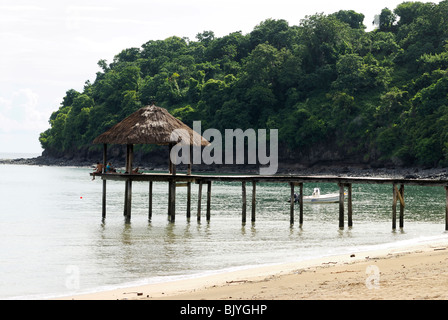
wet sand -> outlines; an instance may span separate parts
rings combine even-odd
[[[62,299],[87,300],[134,300],[138,299],[147,300],[301,300],[341,300],[354,299],[358,300],[395,299],[405,300],[414,299],[436,300],[435,299],[448,299],[448,240],[412,246],[335,256],[293,263],[247,269],[191,279],[127,288],[76,296],[66,297]]]

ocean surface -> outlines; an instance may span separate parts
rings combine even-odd
[[[0,160],[11,159],[19,159],[21,158],[25,159],[37,157],[41,155],[41,153],[0,153]]]
[[[298,261],[324,256],[406,245],[424,241],[448,238],[445,228],[445,192],[443,188],[405,186],[406,204],[404,230],[391,231],[392,186],[386,185],[353,185],[353,227],[340,230],[338,226],[338,204],[304,205],[304,225],[289,225],[289,186],[284,184],[257,184],[257,222],[241,224],[241,183],[214,183],[212,187],[211,222],[205,221],[205,202],[203,199],[202,222],[196,222],[197,200],[197,185],[192,186],[192,219],[186,220],[186,188],[177,188],[176,223],[167,221],[168,187],[166,183],[154,183],[153,216],[148,222],[148,183],[133,182],[132,219],[130,224],[126,224],[123,217],[124,195],[124,183],[107,181],[107,218],[103,221],[101,215],[102,182],[100,178],[92,181],[90,176],[91,168],[59,167],[15,165],[0,165],[0,299],[40,299],[199,276],[256,266]],[[314,187],[320,187],[323,193],[338,192],[338,187],[333,184],[304,184],[304,195],[310,195]],[[250,218],[251,203],[248,199],[247,210]],[[249,183],[247,193],[250,200],[251,187]]]

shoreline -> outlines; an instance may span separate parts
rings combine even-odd
[[[126,287],[96,292],[59,297],[53,300],[310,300],[328,300],[353,299],[360,300],[383,299],[448,299],[446,289],[448,285],[448,238],[435,240],[425,240],[416,244],[399,246],[324,257],[301,261],[265,266],[261,266],[180,280]]]
[[[396,178],[423,179],[427,179],[444,180],[448,179],[448,168],[397,167],[377,167],[366,165],[343,163],[336,162],[333,164],[306,166],[301,164],[285,163],[279,163],[276,175],[329,175],[353,177],[373,177]],[[0,159],[0,165],[20,165],[43,166],[73,167],[90,168],[93,170],[96,166],[94,161],[86,161],[68,160],[60,158],[51,158],[42,156],[31,158],[5,159]],[[259,174],[259,168],[255,165],[208,165],[202,164],[193,166],[193,171],[199,173],[234,174]],[[137,164],[143,172],[160,171],[168,171],[164,165],[156,164],[141,165]],[[124,170],[124,164],[118,163],[117,168]],[[187,169],[178,165],[179,172]]]

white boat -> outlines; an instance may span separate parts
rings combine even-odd
[[[303,198],[303,202],[306,203],[332,203],[339,202],[339,193],[321,194],[320,192],[320,188],[314,188],[314,190],[311,196],[304,196]]]
[[[339,193],[321,194],[320,192],[320,188],[314,188],[314,190],[311,196],[304,196],[303,199],[303,203],[311,203],[315,204],[324,203],[335,203],[339,202]],[[295,194],[295,202],[298,202],[298,195]],[[345,192],[344,195],[346,194]]]

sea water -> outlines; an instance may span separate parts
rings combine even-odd
[[[102,181],[99,177],[92,181],[91,168],[58,167],[15,165],[0,165],[0,299],[40,299],[199,276],[256,266],[298,261],[336,254],[354,253],[363,250],[408,244],[429,239],[445,238],[445,192],[443,188],[405,186],[405,224],[403,230],[391,231],[392,185],[353,185],[353,228],[338,228],[338,204],[304,204],[304,222],[301,228],[298,223],[298,210],[296,210],[296,224],[290,227],[288,198],[291,189],[285,183],[257,184],[256,223],[250,222],[251,203],[247,203],[248,221],[244,226],[241,221],[241,183],[214,182],[212,186],[211,219],[208,223],[203,213],[201,222],[196,221],[198,186],[192,185],[192,216],[189,222],[186,218],[186,188],[176,188],[176,222],[171,224],[167,219],[168,201],[168,184],[155,181],[153,188],[153,218],[148,222],[148,182],[133,182],[132,215],[131,223],[127,224],[123,216],[124,200],[124,182],[107,181],[107,216],[104,221],[101,216]],[[338,192],[337,184],[304,184],[304,195],[310,195],[314,187],[320,187],[322,193]],[[251,184],[247,185],[248,200],[251,194]],[[201,211],[205,214],[205,200]]]

